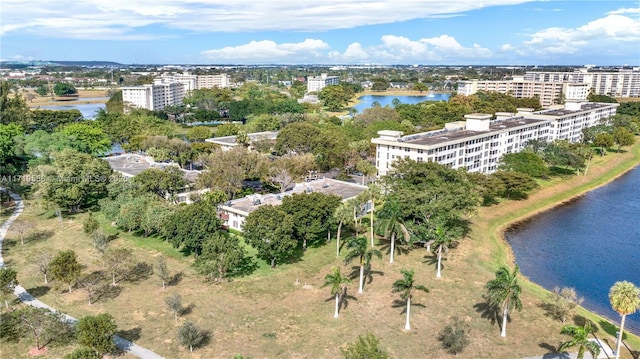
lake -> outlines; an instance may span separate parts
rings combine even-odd
[[[54,110],[71,110],[76,109],[80,111],[85,119],[94,119],[98,110],[106,107],[105,103],[79,104],[70,104],[68,103],[63,105],[43,106],[38,107],[41,109]],[[105,98],[88,98],[80,100],[94,100],[103,99]]]
[[[522,273],[533,281],[550,290],[557,286],[574,287],[579,296],[584,297],[583,307],[608,318],[619,325],[620,317],[611,307],[608,298],[609,289],[617,281],[627,280],[640,287],[640,191],[637,186],[640,182],[640,165],[618,179],[604,186],[587,193],[577,199],[536,216],[530,220],[506,232],[505,236],[512,248]],[[640,336],[640,313],[627,316],[625,328]]]
[[[431,94],[411,96],[402,96],[380,95],[365,95],[358,98],[359,102],[352,108],[357,109],[357,113],[362,113],[364,109],[372,107],[374,102],[378,103],[383,107],[387,105],[391,106],[394,99],[398,99],[402,104],[415,104],[426,101],[448,101],[450,94],[436,93],[438,94]]]

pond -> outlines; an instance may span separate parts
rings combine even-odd
[[[80,111],[85,119],[94,119],[99,109],[104,109],[106,105],[103,103],[81,104],[78,104],[64,103],[66,104],[47,106],[40,106],[39,109],[56,110],[72,110],[76,109]],[[90,99],[81,99],[84,100],[92,100]]]
[[[505,233],[505,237],[510,244],[523,274],[550,291],[555,287],[574,287],[579,296],[584,297],[584,307],[610,319],[615,323],[619,323],[621,317],[611,309],[608,297],[608,291],[615,282],[625,280],[640,286],[640,191],[638,187],[640,180],[640,165],[618,179],[602,187],[592,191],[568,203],[541,214]],[[640,313],[627,316],[625,328],[640,335]]]
[[[358,98],[359,102],[353,107],[358,113],[362,113],[364,109],[372,107],[375,101],[384,107],[388,105],[391,106],[394,99],[398,99],[402,104],[415,104],[426,101],[448,101],[450,94],[436,93],[438,94],[432,94],[404,96],[380,95],[365,95]]]

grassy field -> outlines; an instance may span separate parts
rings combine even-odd
[[[323,279],[333,266],[341,266],[343,273],[352,271],[335,254],[335,242],[316,248],[310,248],[299,262],[283,265],[271,270],[263,263],[252,276],[217,285],[206,283],[191,268],[192,259],[154,237],[144,238],[118,231],[99,215],[102,228],[117,236],[110,246],[132,248],[138,261],[153,265],[160,254],[165,256],[171,273],[177,274],[175,283],[163,291],[158,278],[152,275],[135,283],[123,281],[93,304],[88,305],[86,293],[79,289],[69,293],[60,288],[44,286],[42,278],[29,267],[25,259],[28,254],[46,247],[55,250],[73,248],[88,270],[99,268],[100,258],[80,228],[86,213],[67,217],[61,222],[34,200],[27,201],[24,217],[36,222],[40,238],[21,245],[17,234],[10,232],[2,251],[9,265],[18,269],[21,284],[45,302],[76,317],[105,312],[112,313],[124,336],[168,358],[231,358],[236,354],[258,358],[336,358],[340,356],[340,347],[371,331],[395,358],[449,358],[437,339],[437,334],[456,316],[470,325],[470,344],[458,358],[519,358],[548,353],[569,338],[560,334],[561,323],[551,318],[540,305],[546,297],[546,291],[523,278],[523,311],[514,313],[507,327],[507,338],[500,338],[498,324],[491,321],[484,312],[483,287],[500,264],[513,262],[513,256],[500,234],[507,226],[609,181],[640,162],[640,142],[630,152],[595,158],[588,175],[547,182],[527,200],[505,202],[489,208],[482,208],[469,219],[473,222],[473,232],[457,248],[449,252],[444,263],[443,278],[436,279],[434,266],[424,250],[415,250],[408,254],[397,256],[394,264],[388,264],[388,256],[372,262],[374,273],[363,294],[357,294],[357,278],[349,287],[350,298],[337,320],[333,318],[333,299],[328,288],[322,288]],[[429,293],[416,293],[411,313],[412,331],[404,332],[404,307],[396,302],[401,297],[391,292],[391,284],[398,279],[402,268],[414,268],[418,282],[430,289]],[[176,333],[177,327],[188,319],[211,333],[208,344],[192,353],[177,344]],[[599,326],[598,337],[614,345],[613,327],[587,311],[579,311],[577,321],[586,316]],[[163,301],[172,293],[180,293],[187,312],[176,322]],[[2,344],[2,358],[25,358],[29,343]],[[41,358],[58,358],[72,348],[53,348]],[[640,340],[630,337],[627,342],[636,351],[640,350]],[[622,358],[631,359],[631,354],[625,350]]]
[[[27,105],[31,108],[36,108],[40,106],[48,106],[65,105],[82,104],[105,103],[107,102],[108,98],[106,98],[106,90],[102,89],[102,90],[78,90],[79,98],[72,100],[64,100],[64,101],[52,99],[50,96],[43,96],[45,97],[38,96],[31,101],[26,101]],[[89,98],[97,98],[99,97],[105,97],[104,100],[86,100]]]

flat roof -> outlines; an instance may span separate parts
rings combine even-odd
[[[174,166],[179,167],[174,163],[160,163],[154,162],[147,157],[142,155],[129,153],[115,156],[104,157],[103,159],[107,161],[113,170],[119,172],[128,177],[132,177],[150,168],[155,168],[162,169],[169,166]],[[187,182],[193,183],[200,172],[201,171],[188,171],[181,169]]]
[[[612,103],[596,103],[591,102],[587,103],[582,103],[579,110],[570,110],[565,108],[548,110],[538,111],[532,114],[535,114],[533,115],[540,114],[538,115],[556,116],[560,117],[569,114],[601,108],[607,108],[612,106],[617,106],[620,104]]]
[[[486,134],[502,130],[507,130],[518,127],[547,122],[548,120],[519,117],[502,120],[496,120],[492,121],[487,131],[456,130],[444,131],[438,131],[431,135],[427,133],[406,136],[402,142],[398,142],[398,145],[407,144],[424,145],[428,146],[448,142],[461,140],[479,135]]]
[[[336,195],[340,197],[344,200],[354,197],[366,190],[368,188],[362,185],[333,179],[319,179],[303,183],[297,183],[292,189],[288,190],[281,194],[271,194],[261,195],[257,194],[251,195],[231,201],[226,204],[221,206],[222,209],[233,212],[240,213],[247,215],[263,205],[271,204],[278,207],[282,202],[282,198],[296,193],[300,194],[305,193],[317,192],[319,193]]]

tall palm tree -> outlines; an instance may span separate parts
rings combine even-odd
[[[568,325],[562,327],[561,333],[573,336],[573,339],[566,342],[562,343],[558,349],[558,352],[562,352],[573,347],[578,347],[577,359],[583,359],[585,350],[591,354],[592,358],[596,358],[600,352],[600,346],[596,343],[588,339],[590,334],[594,333],[594,329],[588,320],[583,327]]]
[[[346,223],[352,218],[353,214],[352,205],[342,202],[336,209],[334,213],[334,218],[338,221],[337,235],[336,252],[336,256],[339,257],[340,249],[340,240],[341,236],[342,226]]]
[[[373,256],[375,256],[380,259],[382,258],[382,254],[379,250],[373,249],[367,249],[367,238],[362,236],[360,237],[351,238],[347,243],[347,248],[351,250],[347,254],[344,261],[347,264],[356,258],[358,258],[360,267],[359,286],[358,293],[363,293],[364,273],[365,267],[370,271],[370,262]]]
[[[506,266],[501,266],[496,273],[496,278],[486,283],[484,287],[487,292],[487,298],[490,304],[497,306],[502,309],[502,321],[501,336],[506,338],[506,329],[507,319],[510,311],[515,308],[519,311],[522,309],[522,304],[520,299],[521,289],[520,285],[518,284],[517,277],[520,268],[516,265],[515,269],[511,273]]]
[[[401,293],[402,299],[406,301],[406,317],[405,330],[410,330],[410,312],[412,293],[413,290],[419,290],[428,293],[429,291],[425,286],[421,285],[416,285],[414,282],[414,270],[401,269],[401,271],[403,278],[396,281],[392,284],[392,292],[397,293],[397,292]]]
[[[331,286],[331,294],[335,296],[335,307],[334,318],[338,318],[339,316],[340,295],[343,290],[342,285],[346,284],[351,282],[348,278],[341,275],[339,267],[333,267],[331,273],[326,275],[323,287]]]
[[[441,266],[442,252],[447,251],[455,241],[455,239],[448,229],[440,225],[437,225],[434,232],[434,238],[432,241],[428,242],[428,246],[436,249],[437,253],[437,272],[436,277],[441,279]]]
[[[609,294],[609,298],[612,308],[621,315],[621,323],[616,345],[615,358],[618,359],[620,355],[620,351],[626,315],[632,314],[640,308],[640,288],[636,287],[633,283],[626,281],[620,281],[615,283],[610,289]]]
[[[394,262],[395,243],[396,237],[401,234],[404,235],[405,240],[409,240],[409,233],[404,223],[403,213],[402,212],[398,201],[394,199],[390,199],[385,202],[379,214],[379,219],[378,226],[385,234],[391,236],[390,259],[390,263]]]
[[[376,199],[380,198],[382,194],[382,190],[380,186],[375,183],[370,183],[366,192],[367,196],[371,202],[370,219],[370,236],[371,246],[374,247],[374,221],[375,203]]]

